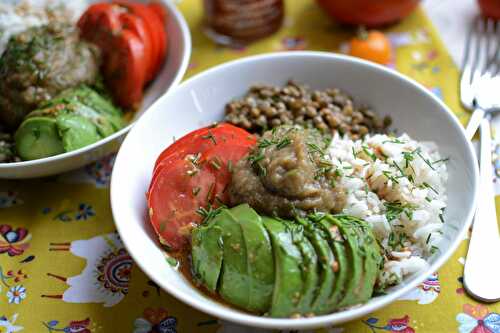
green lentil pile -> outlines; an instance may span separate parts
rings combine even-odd
[[[225,121],[260,135],[265,131],[283,125],[301,125],[307,127],[314,127],[325,133],[337,133],[348,136],[355,140],[369,133],[385,133],[392,122],[389,117],[381,117],[368,107],[356,107],[352,98],[345,93],[336,88],[321,90],[313,90],[306,86],[298,84],[293,81],[288,81],[284,87],[264,85],[253,85],[243,98],[235,100],[227,104],[225,110]]]

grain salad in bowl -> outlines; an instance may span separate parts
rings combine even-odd
[[[369,313],[402,295],[438,268],[462,238],[472,213],[477,174],[472,151],[459,126],[438,101],[423,90],[395,74],[357,60],[317,53],[305,52],[254,57],[224,65],[193,78],[165,97],[143,119],[126,140],[117,157],[111,185],[112,210],[120,234],[131,254],[141,267],[159,285],[188,304],[224,319],[267,328],[303,329],[342,322]],[[185,117],[169,123],[170,116],[161,110],[183,106]],[[249,73],[229,86],[221,83],[235,72]],[[376,92],[360,78],[384,82]],[[425,115],[433,117],[433,122],[422,124],[415,120]],[[404,100],[387,98],[389,92],[404,96]],[[336,75],[322,74],[327,67]],[[443,137],[438,130],[455,134]],[[286,69],[297,68],[290,74]]]

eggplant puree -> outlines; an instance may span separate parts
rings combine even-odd
[[[48,101],[64,89],[83,84],[93,84],[97,78],[100,56],[98,49],[93,45],[80,41],[78,30],[69,24],[59,23],[53,23],[48,25],[31,28],[11,38],[4,53],[0,59],[0,122],[12,129],[16,128],[27,114],[44,102]]]
[[[326,151],[328,147],[330,140],[315,129],[306,129],[296,126],[282,126],[269,131],[265,132],[249,156],[241,160],[234,166],[232,180],[229,190],[230,200],[232,205],[247,203],[259,212],[265,214],[283,217],[292,217],[296,215],[304,215],[312,211],[333,212],[339,212],[345,203],[344,191],[335,185],[337,174]]]

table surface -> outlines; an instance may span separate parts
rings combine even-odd
[[[47,179],[13,182],[0,181],[0,332],[65,332],[69,333],[120,332],[148,333],[181,332],[253,333],[261,331],[224,323],[192,309],[163,292],[134,265],[114,229],[110,212],[108,184],[113,161],[111,157],[71,173]],[[393,304],[359,320],[315,331],[319,333],[360,332],[423,332],[500,333],[500,305],[480,305],[464,295],[461,277],[468,243],[464,240],[454,255],[439,272]],[[455,64],[460,64],[463,41],[468,23],[477,13],[475,0],[426,0],[422,5],[438,29],[439,37],[419,10],[388,32],[397,54],[391,66],[422,83],[446,102],[463,123],[469,114],[460,107],[457,91],[459,73]],[[312,49],[337,52],[351,35],[344,30],[337,30],[312,1],[288,1],[290,16],[282,30],[270,39],[243,49],[234,50],[215,47],[198,31],[201,14],[200,0],[183,0],[178,4],[189,23],[193,34],[193,54],[187,76],[192,75],[218,63],[247,55],[275,50]],[[450,51],[451,59],[444,46]],[[165,330],[160,331],[160,323]]]

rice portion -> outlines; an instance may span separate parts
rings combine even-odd
[[[24,31],[32,27],[44,25],[55,20],[63,21],[67,21],[71,23],[75,23],[88,6],[87,0],[20,0],[12,0],[0,4],[0,56],[2,55],[10,38],[14,35]]]
[[[437,245],[442,238],[443,214],[446,204],[446,184],[447,178],[446,159],[442,158],[434,142],[417,142],[405,134],[399,137],[395,137],[377,134],[355,141],[337,136],[332,141],[329,151],[338,174],[338,185],[345,189],[346,199],[343,213],[362,218],[372,225],[375,235],[385,251],[385,264],[378,280],[379,286],[384,287],[399,283],[404,276],[420,270],[428,265],[425,259],[438,250]]]

